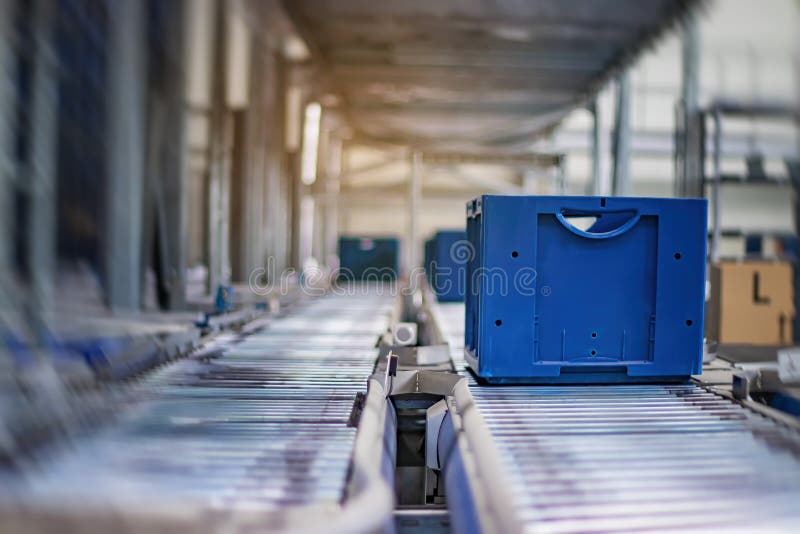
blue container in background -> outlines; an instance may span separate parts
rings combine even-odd
[[[431,281],[432,281],[431,273],[432,269],[432,264],[434,256],[435,238],[431,237],[425,241],[424,245],[423,258],[423,264],[426,278],[428,285],[432,287]]]
[[[426,275],[429,285],[439,301],[444,302],[463,302],[465,293],[465,276],[467,263],[473,254],[471,246],[466,239],[466,230],[447,230],[438,232],[425,243],[425,263]]]
[[[706,258],[707,202],[702,199],[683,199],[521,196],[484,195],[467,204],[467,237],[475,253],[467,268],[465,356],[476,374],[490,382],[565,383],[597,383],[682,380],[701,371]]]
[[[383,282],[397,280],[399,270],[399,239],[390,237],[353,237],[341,236],[339,240],[339,256],[340,260],[339,279],[351,281],[378,281]]]

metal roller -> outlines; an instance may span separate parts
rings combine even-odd
[[[187,359],[159,369],[127,387],[122,395],[125,405],[117,422],[98,431],[75,436],[71,444],[43,451],[29,469],[1,474],[0,505],[4,497],[24,502],[27,509],[72,505],[73,510],[106,509],[116,504],[145,513],[157,506],[180,510],[224,510],[243,509],[289,514],[291,507],[321,506],[337,510],[344,494],[357,429],[347,426],[357,392],[364,392],[376,358],[375,341],[388,328],[393,296],[369,293],[350,296],[330,296],[309,302],[288,317],[274,319],[264,329],[245,335],[220,335],[215,342],[213,356]]]
[[[800,516],[800,432],[696,384],[666,385],[575,386],[481,386],[468,374],[470,401],[462,404],[466,410],[473,401],[493,447],[483,449],[493,451],[503,472],[484,476],[501,476],[515,521],[525,531],[551,533],[627,531],[747,531],[794,532]],[[456,338],[463,329],[463,305],[439,304],[435,313],[445,334]]]

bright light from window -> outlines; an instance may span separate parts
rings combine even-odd
[[[304,184],[309,185],[313,184],[316,180],[317,176],[317,163],[319,143],[321,112],[321,107],[319,103],[313,102],[306,106],[304,122],[301,168],[301,179]]]

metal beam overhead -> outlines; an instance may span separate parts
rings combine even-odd
[[[560,165],[563,155],[550,153],[504,153],[500,152],[484,153],[422,151],[422,158],[424,163],[434,165],[473,164],[498,165],[528,166],[541,167]]]
[[[393,156],[391,155],[376,161],[370,162],[348,170],[346,174],[342,175],[341,179],[351,184],[356,184],[360,181],[354,178],[378,171],[385,168],[390,165],[403,162],[401,155]]]
[[[483,175],[473,173],[463,169],[456,170],[454,169],[452,173],[453,177],[460,179],[470,184],[493,193],[508,195],[518,195],[524,193],[524,188],[517,184],[488,178]]]

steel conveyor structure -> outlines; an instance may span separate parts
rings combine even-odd
[[[800,435],[797,422],[732,396],[697,377],[690,385],[485,386],[476,382],[462,360],[464,305],[423,302],[426,331],[449,345],[456,374],[422,366],[399,372],[389,388],[383,381],[376,342],[408,310],[401,310],[402,299],[376,286],[364,286],[348,295],[332,294],[303,301],[286,315],[259,319],[235,333],[221,333],[192,356],[161,367],[113,391],[116,419],[76,430],[70,438],[44,446],[31,456],[0,472],[0,525],[9,532],[333,532],[526,532],[544,533],[675,531],[793,532],[800,519]],[[423,424],[425,460],[441,475],[440,501],[431,508],[399,508],[391,487],[408,480],[398,475],[400,435],[414,419]],[[420,392],[434,403],[426,415],[407,417]],[[428,426],[438,412],[437,428]]]
[[[707,387],[698,379],[695,384],[677,385],[576,386],[481,386],[470,375],[448,400],[460,453],[454,467],[468,472],[467,497],[449,497],[452,503],[472,503],[475,511],[451,510],[451,520],[458,531],[476,531],[476,527],[458,521],[473,516],[485,531],[525,531],[550,533],[632,531],[692,531],[793,532],[800,522],[800,433],[797,426],[767,417]],[[458,339],[464,308],[458,304],[437,304],[433,315],[442,321],[441,329],[445,337]]]
[[[353,295],[329,296],[315,300],[285,317],[253,324],[242,333],[220,335],[199,354],[160,369],[134,383],[122,393],[125,405],[119,420],[100,431],[72,437],[71,444],[48,448],[17,472],[3,472],[0,482],[0,524],[10,532],[74,531],[79,532],[127,532],[360,531],[376,530],[392,511],[391,492],[380,483],[377,466],[352,455],[358,432],[349,422],[358,392],[364,392],[374,366],[376,338],[388,327],[393,298],[364,286]],[[370,435],[359,438],[370,448]],[[380,446],[383,428],[379,428],[376,440]]]

